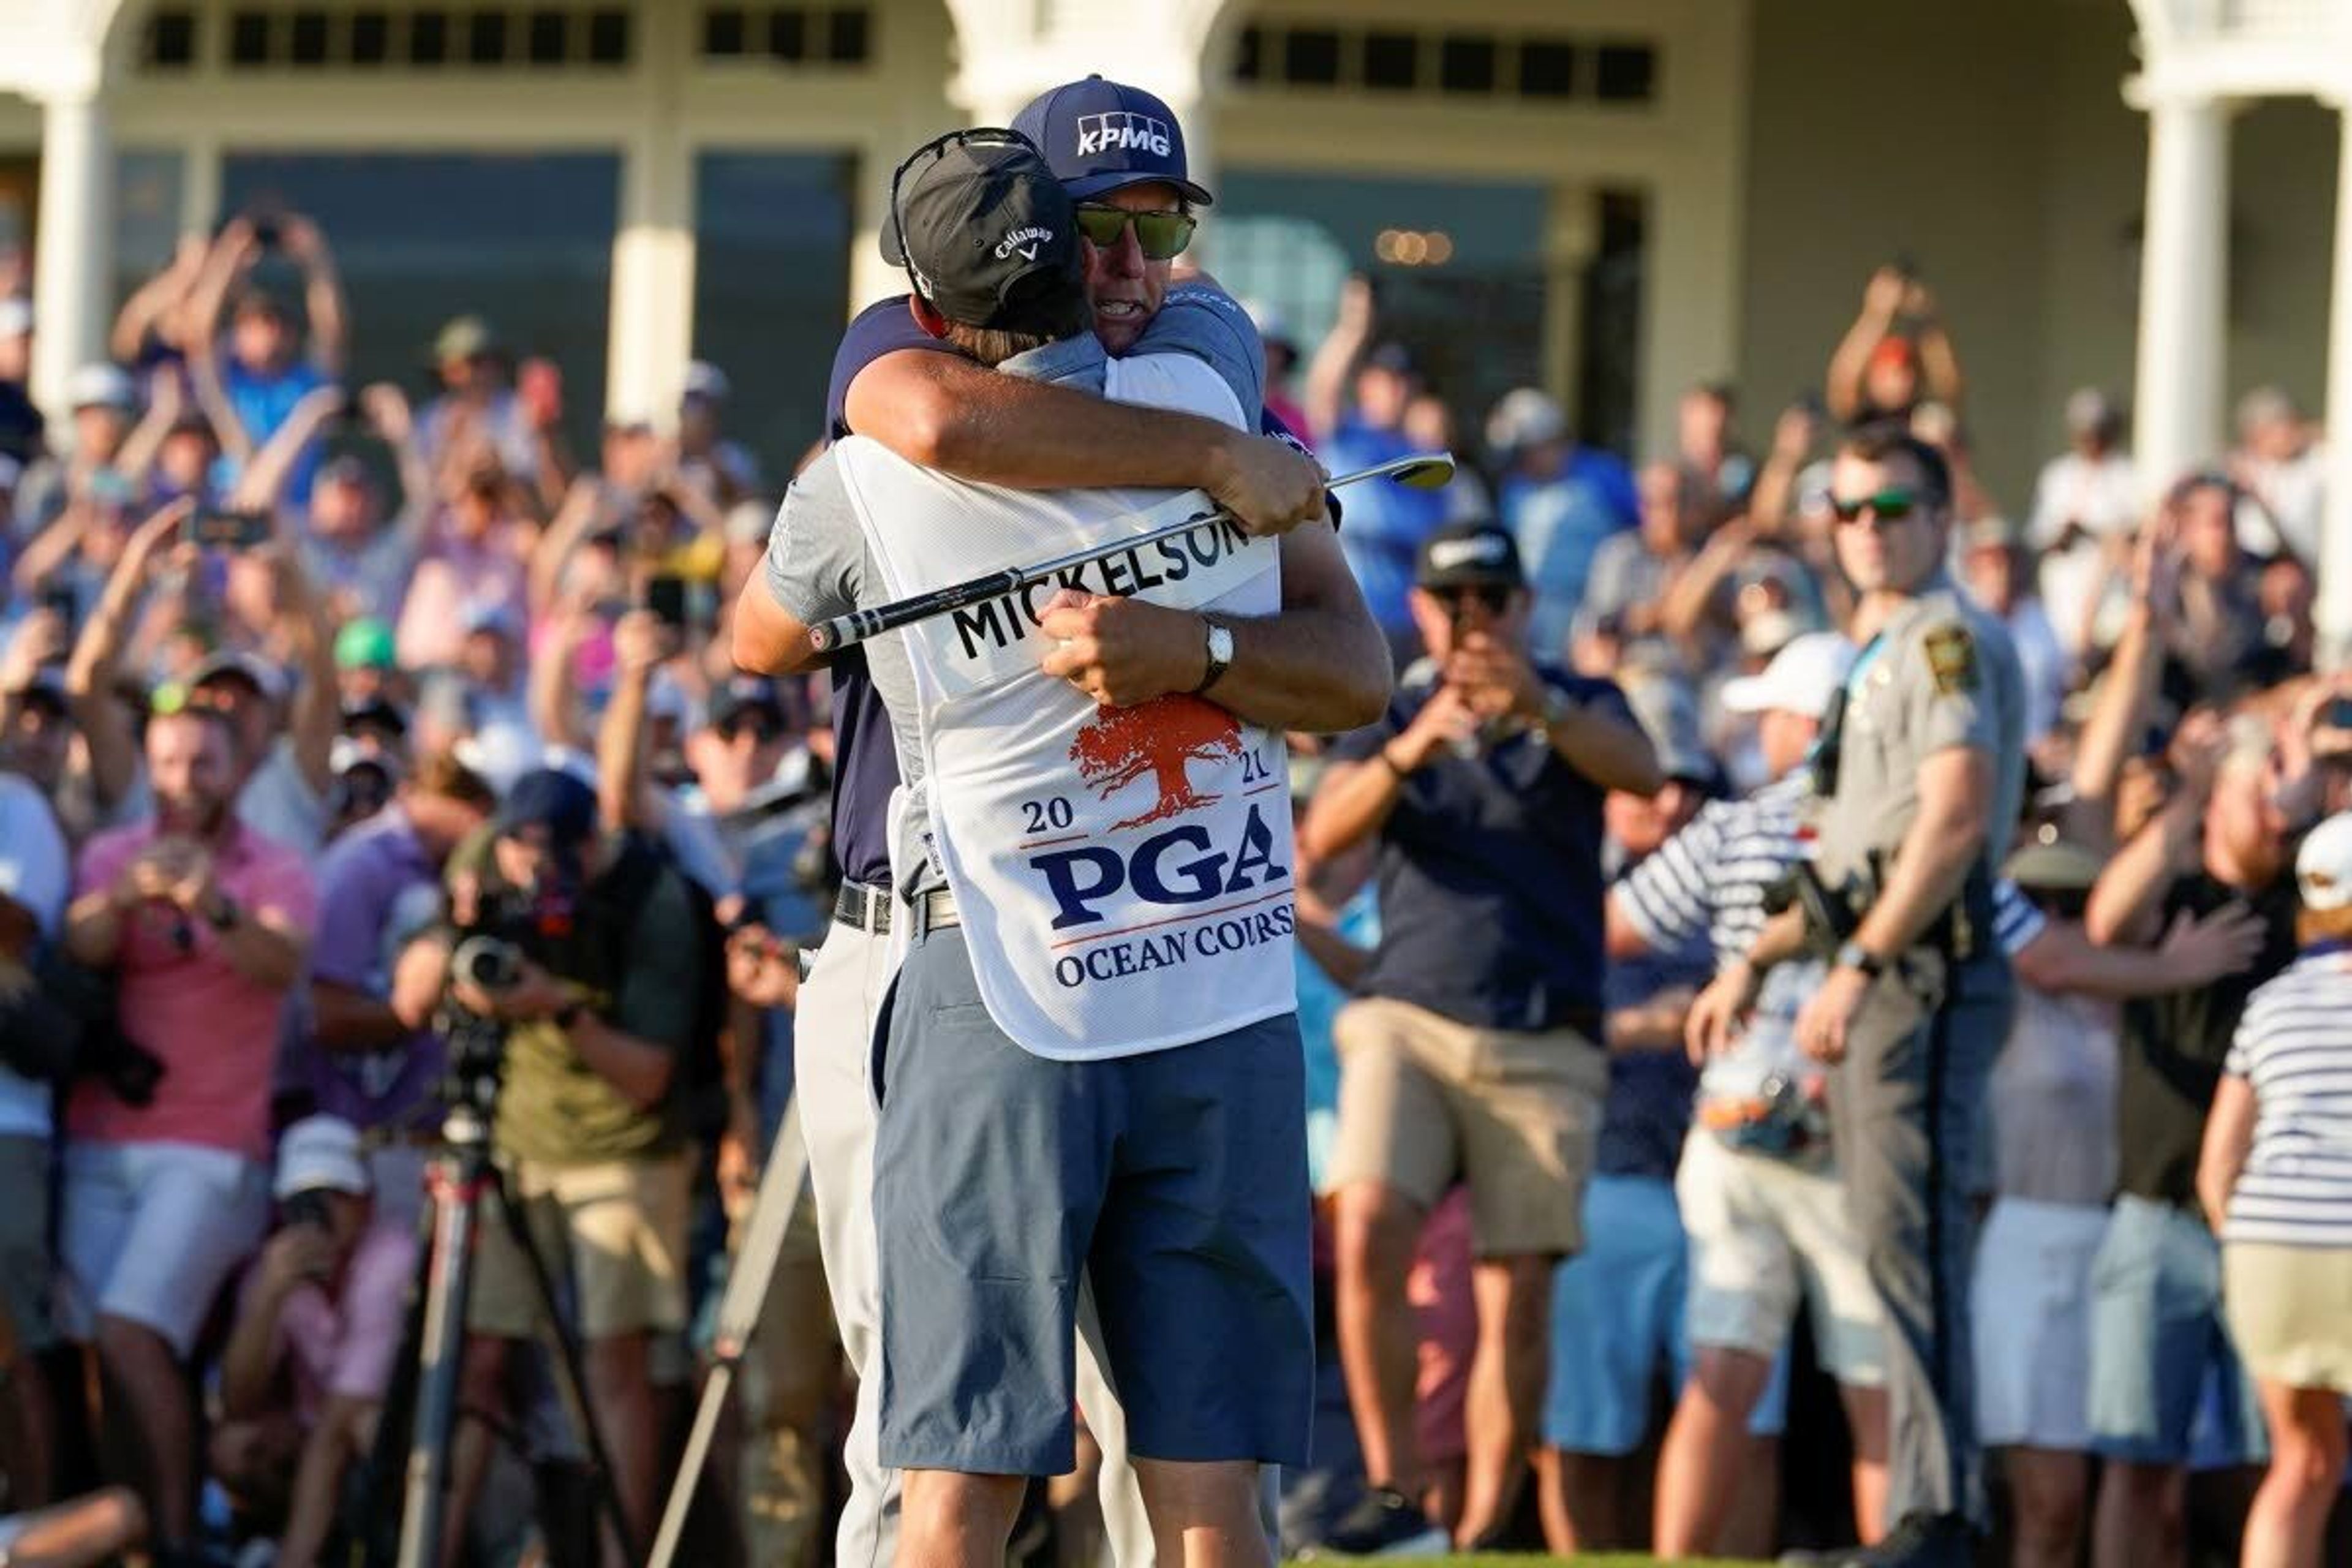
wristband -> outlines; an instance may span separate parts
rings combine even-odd
[[[205,921],[217,932],[225,934],[236,927],[241,919],[241,910],[234,900],[224,894],[214,908],[205,912]]]
[[[584,1002],[575,999],[567,1003],[551,1016],[551,1020],[561,1029],[568,1033],[572,1030],[587,1009]]]
[[[1874,982],[1885,973],[1885,962],[1872,953],[1858,942],[1849,940],[1841,946],[1836,954],[1835,964],[1839,967],[1853,969]]]
[[[1396,762],[1387,746],[1383,745],[1377,753],[1380,760],[1398,781],[1402,782],[1410,776],[1409,771]]]

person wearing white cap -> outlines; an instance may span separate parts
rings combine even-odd
[[[2242,1561],[2279,1568],[2317,1568],[2348,1455],[2345,1396],[2352,1394],[2352,814],[2338,814],[2308,834],[2296,857],[2301,953],[2288,969],[2253,992],[2238,1026],[2207,1123],[2198,1173],[2199,1198],[2222,1240],[2223,1293],[2228,1321],[2240,1353],[2256,1381],[2272,1446],[2271,1466],[2247,1519]]]
[[[746,447],[722,435],[721,421],[731,394],[731,384],[723,370],[709,362],[696,360],[688,365],[679,404],[677,437],[678,478],[700,489],[719,510],[730,507],[758,489],[761,479],[757,459]]]
[[[1489,415],[1485,434],[1491,451],[1503,467],[1496,493],[1497,518],[1517,538],[1537,602],[1529,630],[1530,646],[1546,657],[1558,658],[1583,597],[1593,558],[1605,539],[1635,527],[1640,506],[1633,477],[1622,460],[1604,451],[1579,447],[1571,440],[1565,415],[1549,395],[1531,386],[1507,393]]]
[[[2027,531],[2028,542],[2041,554],[2040,588],[2056,629],[2070,652],[2080,655],[2100,632],[2113,636],[2108,609],[2103,558],[2118,549],[2139,524],[2142,508],[2138,479],[2131,458],[2118,447],[2123,426],[2120,410],[2096,387],[2083,387],[2069,396],[2064,410],[2069,450],[2049,460],[2037,479]]]
[[[1696,1131],[1685,1142],[1675,1189],[1691,1249],[1685,1322],[1692,1366],[1661,1452],[1654,1530],[1655,1549],[1666,1556],[1722,1552],[1760,1556],[1769,1549],[1769,1510],[1786,1389],[1776,1372],[1801,1293],[1813,1299],[1821,1361],[1840,1383],[1855,1437],[1855,1515],[1865,1540],[1883,1530],[1885,1425],[1883,1320],[1830,1163],[1813,1087],[1797,1068],[1789,1025],[1813,966],[1796,966],[1759,1004],[1759,1021],[1730,1052],[1704,1064]],[[1607,910],[1612,960],[1708,943],[1721,963],[1745,952],[1766,919],[1765,896],[1802,852],[1799,826],[1814,782],[1804,763],[1855,654],[1843,636],[1823,632],[1795,637],[1759,673],[1726,682],[1719,698],[1727,712],[1754,716],[1770,784],[1740,800],[1716,802],[1610,890]],[[1786,1083],[1788,1098],[1767,1091]]]
[[[240,1503],[264,1519],[284,1519],[275,1563],[278,1568],[310,1568],[320,1560],[334,1526],[344,1472],[368,1447],[402,1339],[406,1284],[415,1261],[414,1236],[400,1225],[374,1225],[371,1173],[358,1130],[337,1117],[316,1115],[294,1123],[280,1140],[273,1189],[281,1217],[246,1284],[221,1364],[221,1416],[209,1446],[214,1474]]]
[[[30,300],[18,297],[0,297],[0,454],[23,464],[30,462],[41,452],[45,418],[30,399],[26,388],[30,366],[30,339],[35,321]]]
[[[84,500],[92,476],[113,468],[140,408],[137,390],[129,374],[111,363],[100,361],[82,365],[68,379],[67,395],[72,418],[70,447],[27,464],[15,510],[17,533],[27,540],[37,535],[58,520],[73,500]]]

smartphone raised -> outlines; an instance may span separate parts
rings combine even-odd
[[[241,510],[208,508],[197,512],[191,525],[191,536],[200,547],[209,550],[239,550],[256,548],[269,542],[273,534],[269,513],[260,510]]]
[[[688,584],[684,577],[664,574],[647,579],[645,595],[645,607],[665,625],[681,628],[687,626],[688,616]]]

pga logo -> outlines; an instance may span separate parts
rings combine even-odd
[[[1077,156],[1093,157],[1113,151],[1147,151],[1157,156],[1169,156],[1173,147],[1169,125],[1153,117],[1127,110],[1077,116]]]

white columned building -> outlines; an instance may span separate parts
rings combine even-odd
[[[34,270],[35,335],[29,390],[36,403],[54,419],[64,416],[66,384],[76,367],[104,357],[112,314],[113,141],[110,132],[108,37],[120,0],[0,0],[0,91],[17,91],[40,106],[42,151]]]
[[[2136,397],[2136,457],[2152,493],[2224,448],[2223,408],[2230,391],[2226,359],[2230,228],[2228,122],[2231,103],[2266,97],[2312,97],[2345,114],[2352,106],[2352,0],[2133,0],[2145,69],[2126,87],[2126,98],[2149,114],[2149,144]],[[2332,662],[2352,656],[2352,120],[2342,135],[2336,205],[2326,409],[2330,466],[2323,527],[2316,617],[2324,652]]]

